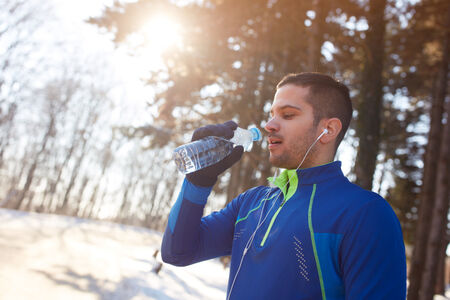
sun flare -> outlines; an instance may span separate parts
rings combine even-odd
[[[170,47],[179,46],[181,45],[181,37],[179,31],[179,25],[168,17],[164,16],[158,16],[150,20],[142,27],[141,32],[148,43],[148,48],[153,54],[160,55]]]

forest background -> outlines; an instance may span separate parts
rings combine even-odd
[[[85,23],[70,34],[62,30],[58,35],[48,29],[60,26],[60,20],[54,16],[57,5],[51,1],[0,0],[0,207],[105,220],[162,230],[182,179],[171,159],[172,150],[179,145],[188,142],[192,131],[201,126],[233,119],[242,127],[265,125],[277,82],[286,74],[307,71],[325,72],[349,86],[355,110],[354,119],[337,158],[342,160],[350,179],[365,188],[382,194],[394,209],[401,223],[407,248],[409,275],[408,299],[431,299],[434,293],[443,294],[448,280],[445,269],[450,238],[449,217],[449,74],[450,2],[446,0],[341,0],[337,1],[249,0],[148,0],[97,3],[97,10],[84,16]],[[220,178],[206,212],[218,209],[246,189],[263,184],[274,171],[268,162],[267,142],[263,141]],[[138,78],[140,87],[127,83],[129,77]],[[106,39],[108,47],[96,46],[99,39]],[[135,69],[131,68],[126,56],[134,58]]]

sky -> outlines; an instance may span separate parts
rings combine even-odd
[[[92,16],[98,16],[106,5],[111,5],[113,1],[109,0],[51,0],[54,4],[58,25],[54,27],[73,44],[78,45],[78,49],[88,55],[100,56],[104,58],[108,68],[112,68],[113,80],[116,84],[114,89],[110,91],[114,100],[116,105],[116,109],[113,113],[113,117],[118,125],[129,125],[138,126],[147,123],[155,112],[146,104],[154,95],[153,91],[144,85],[142,79],[146,74],[150,68],[157,68],[161,67],[161,63],[153,51],[147,57],[131,56],[124,47],[115,47],[110,35],[102,33],[96,26],[87,23],[85,20]]]

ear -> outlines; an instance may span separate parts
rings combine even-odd
[[[331,142],[334,142],[341,131],[342,129],[342,125],[341,121],[337,118],[331,118],[329,119],[323,120],[322,126],[320,127],[323,132],[323,129],[327,129],[328,132],[321,137],[320,142],[323,144],[327,144]]]

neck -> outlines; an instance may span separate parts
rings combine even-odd
[[[334,155],[322,152],[314,152],[310,159],[306,159],[302,165],[299,167],[302,169],[310,168],[319,166],[327,164],[333,161],[334,161]]]
[[[309,167],[314,167],[324,165],[334,161],[335,153],[329,149],[323,149],[323,151],[317,151],[313,157]]]

